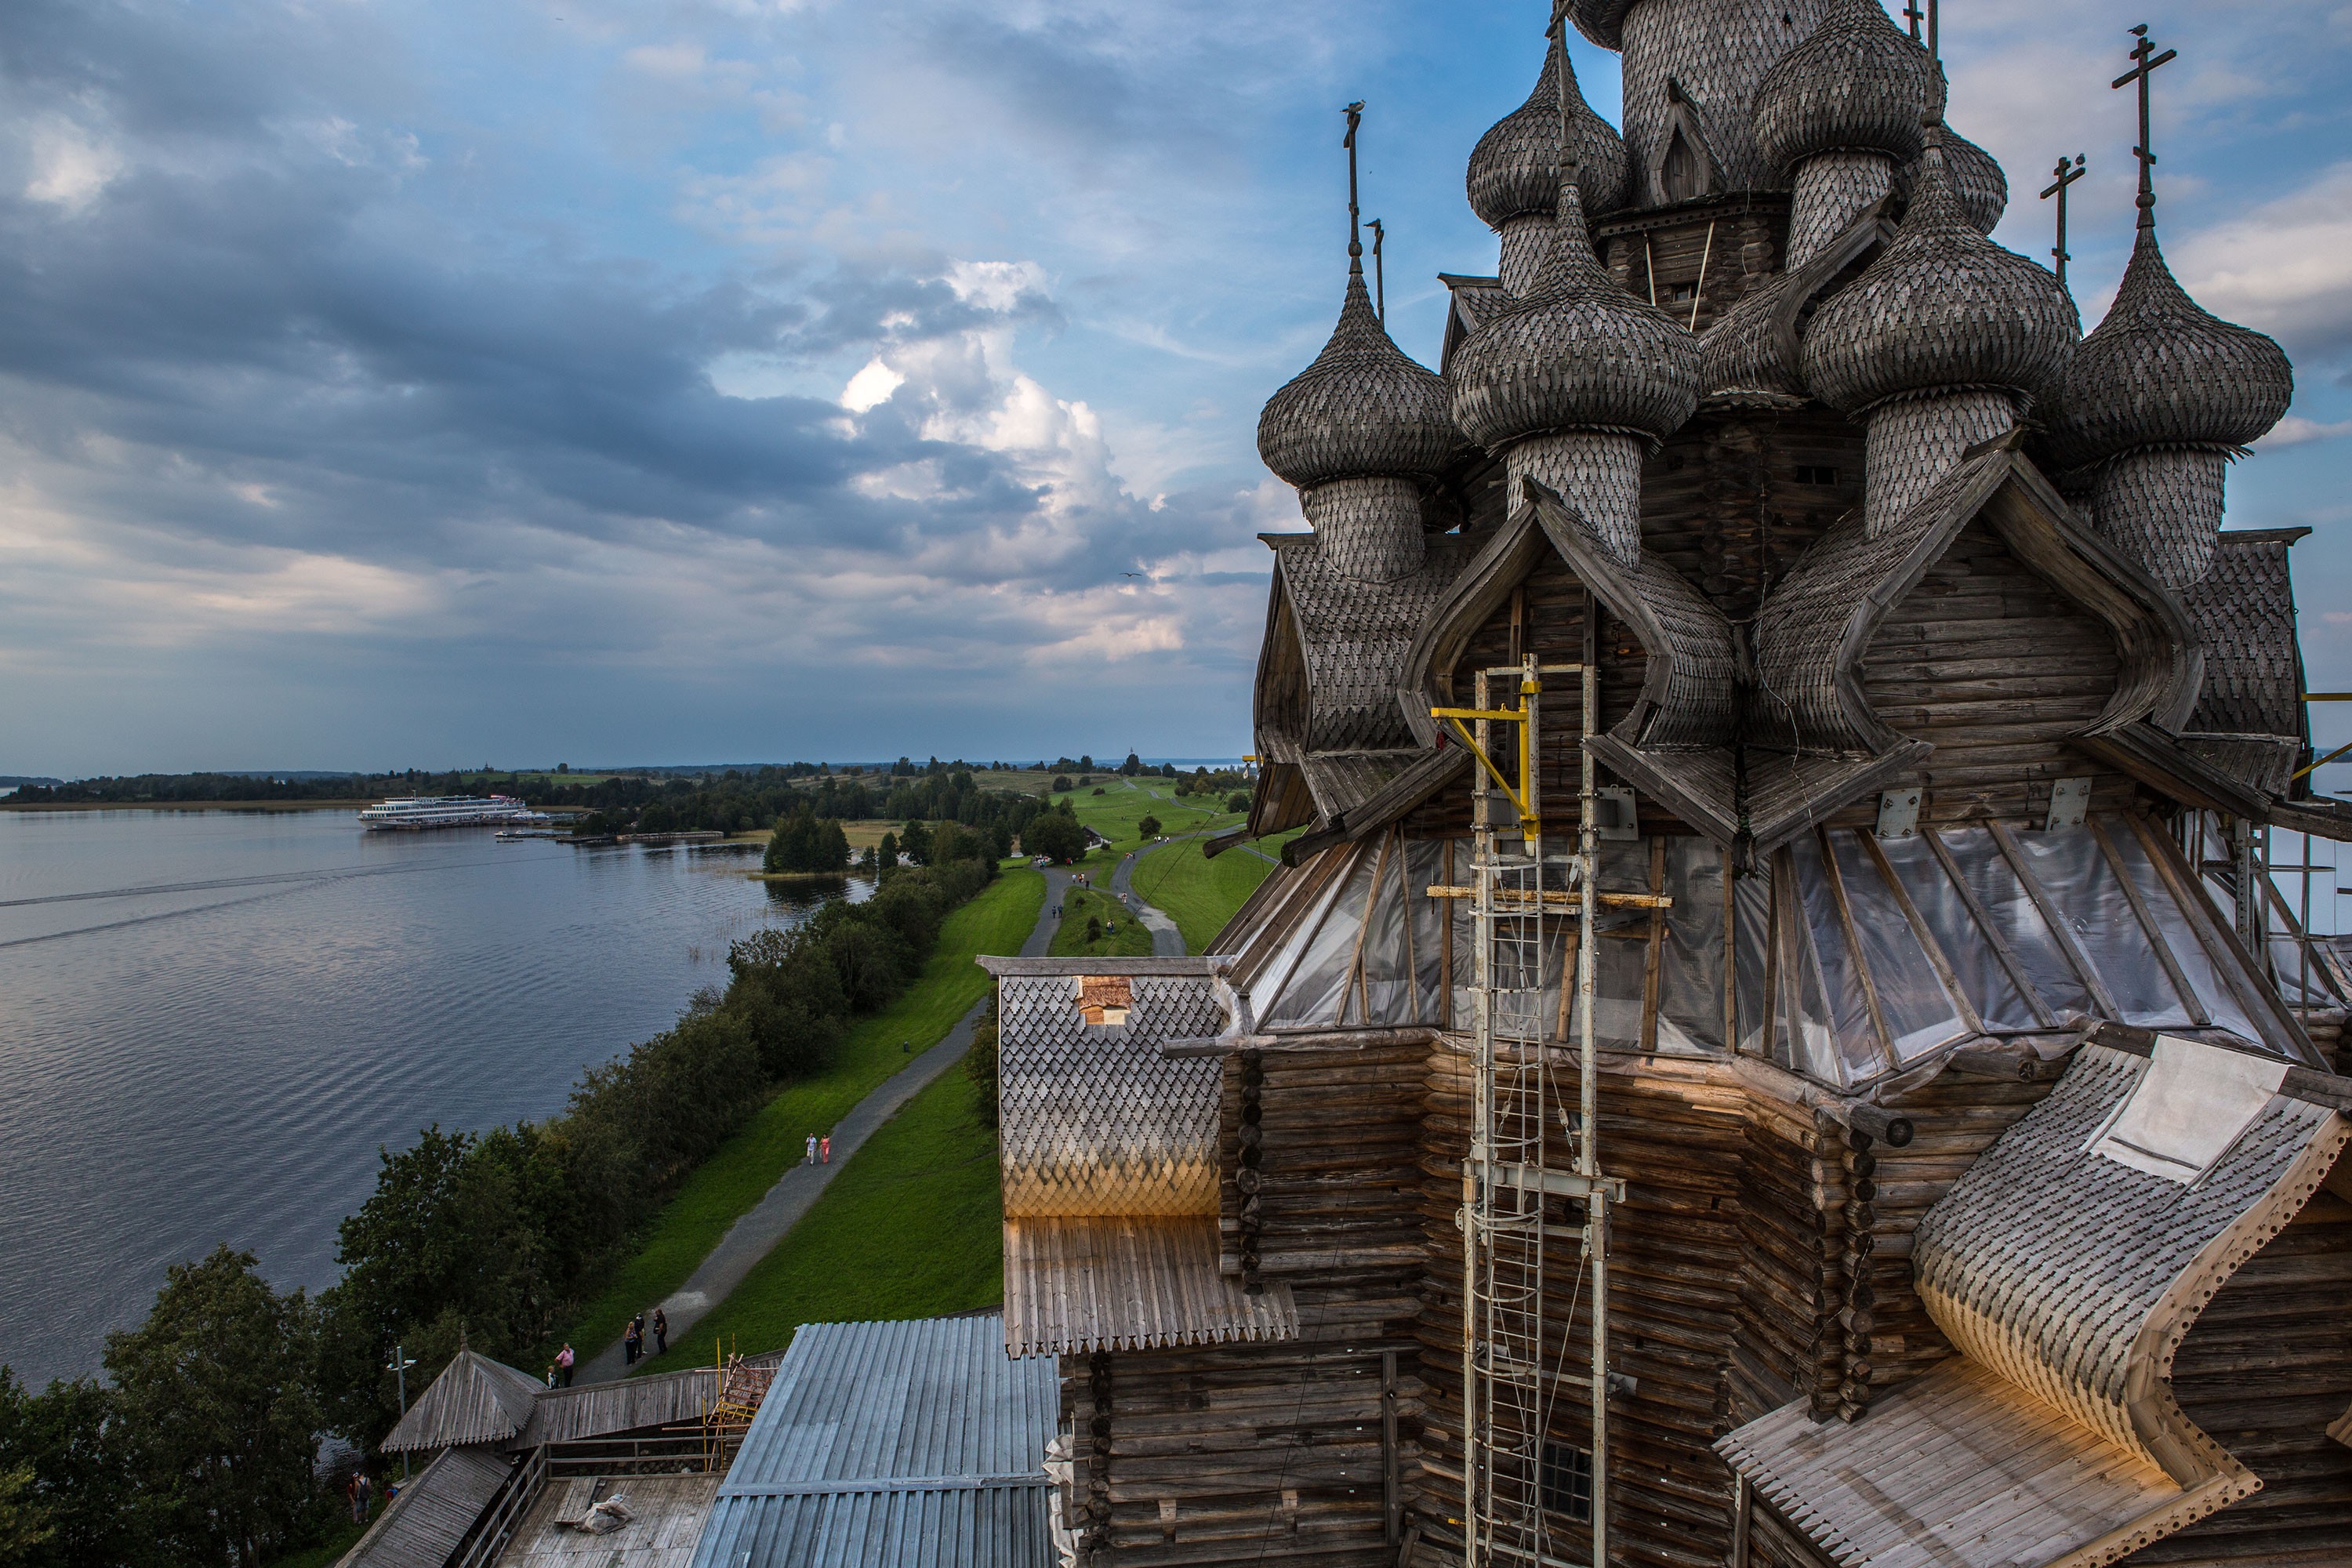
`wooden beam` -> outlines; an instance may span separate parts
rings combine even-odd
[[[1652,1054],[1656,1048],[1663,944],[1664,933],[1664,910],[1669,901],[1652,905],[1644,963],[1640,1042],[1643,1052]],[[1648,890],[1654,900],[1663,894],[1665,845],[1663,836],[1652,836]]]
[[[2051,897],[2032,872],[2008,827],[1997,820],[1987,820],[1986,826],[2024,890],[2096,1006],[2107,1016],[2120,1018],[2122,1010],[2076,940],[2071,928]]]
[[[1972,1032],[1985,1034],[1986,1026],[1958,980],[1956,971],[1870,829],[1854,829],[1879,875],[1896,900],[1921,947],[1957,1006],[1962,1019]]]
[[[2105,827],[2095,815],[2086,819],[2111,872],[2120,885],[2146,938],[2156,953],[2170,984],[2193,1023],[2200,1027],[2210,1027],[2213,1020],[2169,948],[2168,943]]]
[[[1850,960],[1862,984],[1865,1003],[1889,1068],[1899,1068],[1902,1065],[1866,959],[1864,953],[1839,867],[1826,829],[1818,827],[1814,830],[1828,884],[1846,942]],[[1834,998],[1829,1000],[1834,1016]]]
[[[1980,900],[1968,885],[1961,871],[1934,826],[1925,826],[1921,830],[1930,849],[2012,984],[2043,1027],[2057,1027],[2061,1021],[2024,971],[2022,964]]]

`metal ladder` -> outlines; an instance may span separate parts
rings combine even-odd
[[[1592,1001],[1598,799],[1594,761],[1581,754],[1577,853],[1546,863],[1543,847],[1538,735],[1542,677],[1574,676],[1581,688],[1581,734],[1597,729],[1597,673],[1592,664],[1541,665],[1530,655],[1521,664],[1477,671],[1474,709],[1433,709],[1476,757],[1472,873],[1472,898],[1474,1100],[1469,1154],[1464,1169],[1464,1518],[1466,1568],[1508,1563],[1576,1568],[1556,1547],[1546,1507],[1547,1470],[1565,1471],[1569,1451],[1548,1452],[1549,1415],[1559,1389],[1581,1386],[1590,1395],[1589,1510],[1591,1564],[1607,1563],[1607,1205],[1623,1188],[1599,1171]],[[1572,1170],[1553,1171],[1546,1159],[1546,1121],[1551,1107],[1542,1000],[1545,928],[1575,916],[1580,1111],[1568,1126],[1576,1153]],[[1580,1374],[1563,1365],[1573,1321],[1546,1322],[1547,1241],[1570,1244],[1559,1265],[1591,1299],[1591,1363]],[[1582,1204],[1583,1224],[1574,1231],[1548,1220],[1547,1205],[1561,1196]],[[1513,777],[1495,763],[1494,726],[1517,726]],[[1517,850],[1507,851],[1496,820],[1498,797],[1516,808]],[[1516,679],[1517,706],[1495,707],[1493,681]]]

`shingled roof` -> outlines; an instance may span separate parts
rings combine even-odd
[[[455,1447],[502,1443],[519,1434],[530,1421],[538,1397],[547,1390],[543,1382],[525,1373],[467,1349],[460,1352],[409,1409],[378,1447],[387,1453],[415,1453]]]
[[[2213,566],[2207,577],[2179,594],[2204,649],[2203,682],[2184,734],[2203,737],[2271,737],[2293,742],[2296,750],[2308,736],[2302,695],[2304,682],[2288,557],[2289,548],[2310,531],[2306,527],[2274,530],[2226,531],[2219,535]]]

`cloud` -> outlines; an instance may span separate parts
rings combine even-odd
[[[2289,414],[2270,432],[2257,442],[2258,447],[2265,449],[2286,447],[2352,435],[2352,420],[2325,423]]]
[[[2210,310],[2278,336],[2293,352],[2329,357],[2352,344],[2352,162],[2341,162],[2320,171],[2298,190],[2251,208],[2227,221],[2196,233],[2177,247],[2176,262],[2186,286]]]

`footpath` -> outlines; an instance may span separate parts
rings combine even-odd
[[[670,1341],[680,1343],[693,1325],[726,1297],[808,1211],[835,1174],[876,1130],[966,1053],[987,1003],[984,999],[959,1021],[944,1038],[859,1101],[831,1131],[831,1163],[798,1165],[787,1170],[754,1206],[740,1216],[684,1285],[659,1304],[668,1320]],[[1046,889],[1038,921],[1021,948],[1021,956],[1045,956],[1058,923],[1055,918],[1069,882],[1069,872],[1055,868],[1045,872]],[[623,1345],[617,1342],[579,1365],[575,1376],[580,1383],[613,1381],[627,1371]]]

